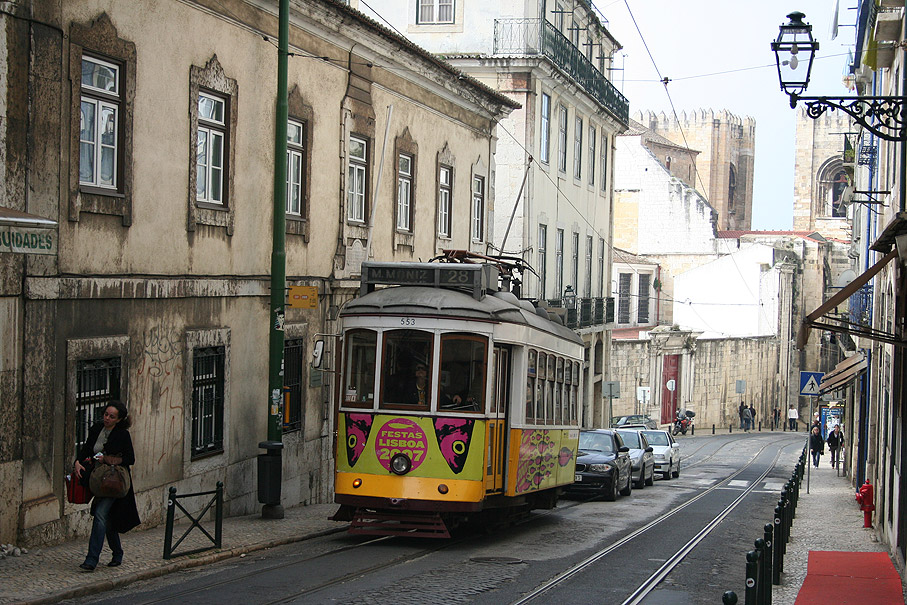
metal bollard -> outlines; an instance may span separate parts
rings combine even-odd
[[[716,430],[715,424],[713,424],[712,427],[712,432],[713,436],[715,434],[715,430]]]
[[[765,546],[764,549],[763,572],[763,587],[764,601],[767,605],[771,605],[772,597],[773,569],[774,558],[773,537],[773,526],[771,522],[764,525],[764,534],[763,538]]]
[[[738,602],[738,598],[735,592],[731,591],[726,591],[722,597],[722,603],[725,605],[736,605]]]
[[[759,421],[758,426],[758,432],[761,432],[762,428],[762,424],[761,421]]]
[[[691,432],[691,435],[695,435],[695,424],[691,424],[690,428]]]
[[[746,578],[745,601],[746,605],[758,605],[758,565],[760,553],[756,551],[748,551],[746,555]]]
[[[733,432],[732,428],[733,430],[733,425],[729,425],[729,433],[732,433]]]
[[[783,567],[783,545],[784,539],[780,506],[776,506],[774,510],[775,542],[775,546],[773,550],[772,583],[776,585],[780,585],[780,577]]]

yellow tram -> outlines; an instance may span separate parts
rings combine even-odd
[[[554,507],[562,486],[573,483],[578,436],[578,408],[582,390],[583,340],[546,312],[498,286],[516,282],[512,273],[520,267],[504,263],[375,263],[363,263],[361,295],[343,307],[338,377],[335,500],[341,506],[334,519],[351,521],[351,533],[448,537],[451,527],[472,516],[497,521],[517,512]]]

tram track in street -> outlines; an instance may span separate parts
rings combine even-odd
[[[754,465],[759,455],[773,443],[767,442],[751,456],[747,463],[730,475],[678,506],[662,514],[648,523],[607,546],[597,551],[511,603],[511,605],[521,605],[532,602],[630,542],[652,531],[674,516],[720,489],[726,488],[728,484]],[[772,461],[762,473],[713,519],[672,555],[653,573],[648,577],[623,601],[621,605],[636,605],[655,589],[662,580],[749,495],[754,491],[761,481],[775,469],[784,449],[782,447],[777,453]]]

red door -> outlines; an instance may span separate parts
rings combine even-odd
[[[665,355],[663,359],[662,384],[661,419],[662,424],[668,424],[673,423],[677,409],[677,400],[680,390],[679,377],[680,355]]]

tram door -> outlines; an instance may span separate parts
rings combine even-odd
[[[485,482],[486,493],[504,492],[504,470],[506,466],[507,411],[509,410],[510,382],[510,349],[496,346],[493,351],[492,368],[492,398],[489,404],[486,441],[487,447],[486,475]]]

